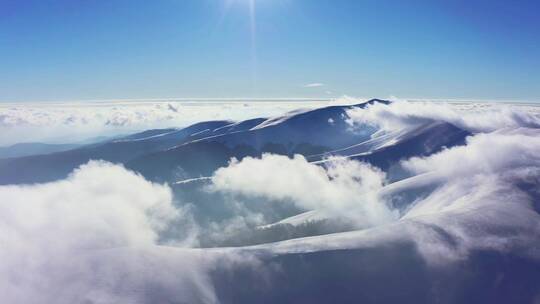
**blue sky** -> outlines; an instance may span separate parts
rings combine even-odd
[[[540,100],[540,1],[460,1],[280,0],[254,0],[255,16],[251,14],[251,0],[171,0],[158,1],[0,0],[0,101],[15,101],[189,97],[207,98],[238,97],[328,97],[344,95],[372,97],[389,97],[507,99]],[[316,83],[325,85],[304,87]]]

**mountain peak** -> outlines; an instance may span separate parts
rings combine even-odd
[[[377,99],[379,98],[374,98],[359,104],[353,105],[353,107],[362,107],[362,108],[368,105],[372,105],[377,103],[381,103],[387,105],[393,102],[389,100]]]

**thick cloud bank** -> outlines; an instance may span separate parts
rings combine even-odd
[[[532,170],[540,167],[540,133],[538,129],[516,128],[518,129],[503,129],[495,132],[484,134],[479,134],[469,138],[466,146],[462,146],[447,150],[427,158],[413,158],[405,162],[405,167],[417,174],[427,172],[434,169],[438,171],[454,177],[469,175],[469,176],[483,174],[506,174],[511,171],[521,168]]]
[[[290,199],[298,207],[305,210],[319,210],[331,217],[343,217],[354,221],[358,227],[369,227],[394,220],[397,215],[378,199],[377,193],[383,186],[385,179],[385,173],[367,164],[341,158],[336,158],[327,162],[325,167],[309,163],[303,156],[297,155],[292,159],[285,156],[266,154],[259,159],[253,158],[246,158],[241,161],[232,161],[228,167],[219,169],[212,179],[215,188],[222,191],[228,191],[255,197],[260,196],[278,200]]]
[[[487,249],[506,253],[519,254],[540,260],[540,256],[535,247],[530,245],[538,242],[540,237],[539,206],[540,193],[537,188],[540,183],[540,129],[514,128],[479,134],[469,138],[466,146],[455,147],[425,158],[416,157],[403,162],[404,167],[415,174],[429,173],[440,186],[427,197],[417,202],[405,215],[403,219],[437,225],[453,238],[453,243],[417,238],[418,247],[432,253],[425,255],[432,257],[433,250],[447,258],[452,256],[464,258],[471,249]],[[442,259],[438,256],[430,260]]]
[[[487,132],[510,127],[529,127],[536,128],[540,127],[540,108],[536,106],[513,105],[507,104],[454,104],[444,103],[395,101],[387,105],[380,103],[373,104],[363,109],[353,109],[348,111],[350,125],[367,124],[376,125],[388,130],[401,130],[407,127],[415,126],[432,121],[444,121],[472,132]]]
[[[68,179],[50,184],[0,187],[0,244],[0,293],[4,303],[142,303],[154,298],[190,302],[215,302],[214,296],[204,277],[202,258],[195,252],[184,252],[178,249],[162,256],[153,249],[161,232],[180,215],[179,211],[173,207],[171,190],[166,186],[150,183],[140,176],[121,167],[102,162],[91,162],[74,171]]]
[[[538,212],[540,196],[538,189],[540,182],[540,117],[537,106],[483,104],[453,104],[397,101],[388,105],[375,104],[362,109],[353,109],[348,112],[351,125],[358,126],[365,124],[378,125],[386,131],[398,131],[435,121],[448,122],[473,133],[466,141],[465,145],[451,148],[427,157],[415,157],[401,162],[402,167],[411,173],[413,177],[389,186],[387,191],[395,198],[412,194],[413,198],[399,222],[405,224],[418,248],[430,263],[447,263],[449,259],[466,259],[472,250],[486,250],[529,257],[539,260],[540,256],[533,244],[539,242],[540,228]],[[427,196],[419,189],[430,189]]]

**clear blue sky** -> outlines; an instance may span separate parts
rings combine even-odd
[[[0,0],[0,101],[186,97],[306,97],[343,95],[385,97],[392,95],[400,97],[453,98],[540,99],[540,1],[493,1],[429,0],[424,1],[342,0],[255,0],[255,19],[250,12],[250,0],[166,0],[162,1],[68,0]],[[303,87],[311,83],[321,83],[325,86]]]

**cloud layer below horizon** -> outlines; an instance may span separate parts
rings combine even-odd
[[[210,179],[213,190],[246,196],[290,201],[301,210],[323,210],[328,217],[347,218],[358,223],[357,228],[377,228],[346,234],[302,239],[261,246],[273,254],[347,248],[366,248],[390,242],[414,241],[425,262],[431,266],[463,261],[475,250],[489,250],[539,260],[538,250],[532,245],[540,241],[539,214],[534,205],[540,196],[540,129],[536,128],[536,114],[511,108],[486,108],[478,105],[432,105],[396,103],[392,106],[373,106],[361,112],[349,112],[353,124],[381,122],[383,128],[393,130],[434,120],[450,122],[478,133],[468,138],[465,146],[454,147],[426,157],[415,157],[401,162],[402,167],[414,175],[396,196],[419,185],[417,177],[427,176],[436,187],[425,197],[420,197],[403,213],[396,213],[379,194],[394,185],[387,185],[385,173],[367,164],[342,158],[331,159],[323,167],[309,163],[303,156],[289,157],[267,154],[259,158],[244,158],[218,170]],[[169,186],[152,183],[123,167],[99,161],[93,161],[75,170],[67,179],[52,183],[32,185],[0,186],[0,240],[4,247],[0,254],[0,292],[6,302],[15,303],[116,303],[121,302],[140,303],[165,301],[219,303],[210,275],[219,257],[221,267],[232,267],[240,262],[261,266],[248,255],[239,258],[237,254],[254,248],[242,248],[224,253],[218,250],[186,249],[191,243],[175,242],[176,248],[160,246],[160,235],[189,215],[174,198]],[[217,232],[228,233],[225,226]]]
[[[245,101],[197,101],[193,102],[181,101],[125,101],[112,102],[47,103],[38,103],[0,104],[0,147],[22,142],[47,142],[66,143],[85,140],[92,137],[105,136],[112,136],[159,128],[181,128],[197,122],[215,120],[231,120],[238,121],[258,117],[267,117],[276,116],[300,108],[311,108],[320,107],[328,104],[328,102],[260,101],[253,102]]]

